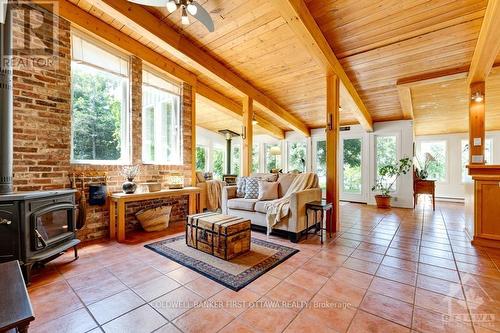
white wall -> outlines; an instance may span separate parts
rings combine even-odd
[[[462,155],[461,140],[468,140],[468,133],[461,133],[457,134],[436,135],[426,136],[416,136],[416,150],[418,151],[421,143],[425,141],[447,141],[447,176],[445,181],[436,183],[436,196],[441,198],[463,200],[465,195],[464,184],[462,181],[462,172],[461,157]],[[500,164],[500,131],[486,132],[486,139],[492,139],[492,154],[493,160],[488,162],[488,164]]]

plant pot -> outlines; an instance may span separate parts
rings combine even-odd
[[[391,208],[391,201],[390,203],[391,198],[390,196],[382,195],[375,195],[376,203],[377,203],[377,207],[383,209],[387,209]]]

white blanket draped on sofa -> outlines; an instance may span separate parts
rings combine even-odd
[[[318,187],[318,179],[314,173],[304,173],[300,174],[294,179],[289,188],[283,197],[269,202],[265,206],[267,211],[266,215],[267,225],[267,234],[269,235],[275,225],[280,222],[281,219],[289,215],[290,202],[290,198],[293,193],[309,189]]]

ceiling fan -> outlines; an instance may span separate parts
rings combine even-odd
[[[189,25],[190,21],[188,15],[188,13],[202,23],[210,32],[214,32],[214,24],[212,19],[209,14],[197,1],[191,0],[127,0],[130,2],[136,3],[142,5],[160,7],[166,7],[170,14],[180,8],[181,8],[182,13],[181,20],[182,25]]]

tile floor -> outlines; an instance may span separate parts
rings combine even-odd
[[[284,239],[270,237],[275,241],[299,248],[299,253],[238,292],[234,292],[143,247],[149,240],[135,245],[104,242],[87,245],[80,250],[80,260],[72,262],[72,252],[59,258],[37,274],[29,290],[37,319],[31,326],[31,332],[313,332],[500,332],[500,250],[472,247],[464,236],[463,205],[439,203],[434,213],[428,203],[414,210],[396,209],[382,212],[366,205],[341,204],[342,233],[322,246],[314,236],[295,245]],[[183,230],[180,224],[170,232],[177,234]],[[256,237],[266,237],[256,232]]]

